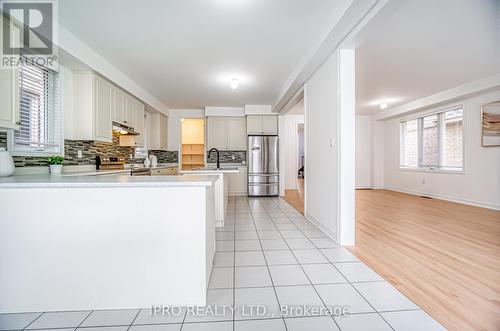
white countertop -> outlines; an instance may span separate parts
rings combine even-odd
[[[143,164],[131,164],[133,165],[126,164],[125,169],[107,170],[96,170],[95,167],[91,170],[86,169],[85,171],[78,170],[79,166],[73,167],[65,171],[65,169],[63,166],[63,172],[62,176],[96,176],[105,175],[118,174],[122,173],[127,174],[133,169],[147,169]],[[178,167],[178,163],[161,163],[154,167],[147,168],[152,170],[156,169],[163,169],[167,168]],[[85,167],[81,167],[82,169]]]
[[[239,172],[239,171],[238,167],[222,167],[222,169],[218,169],[210,167],[206,167],[204,168],[188,170],[183,170],[179,173],[184,174],[206,174],[231,173],[235,173]]]
[[[5,188],[64,188],[75,187],[79,188],[86,187],[184,187],[211,186],[218,180],[218,176],[201,175],[191,176],[187,175],[179,176],[133,176],[116,174],[107,176],[66,176],[56,175],[41,174],[37,175],[23,175],[0,178],[0,189]]]

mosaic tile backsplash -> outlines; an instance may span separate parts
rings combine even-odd
[[[143,158],[134,159],[136,158],[129,159],[129,155],[134,155],[134,148],[119,146],[118,140],[119,138],[115,136],[112,143],[87,140],[65,140],[65,165],[94,165],[96,155],[107,155],[105,156],[117,155],[125,157],[127,163],[134,164],[140,164],[144,162]],[[43,166],[47,166],[47,157],[13,156],[15,167]],[[149,151],[149,154],[155,154],[158,158],[159,163],[177,163],[177,151]],[[0,132],[0,147],[7,147],[7,132]],[[78,150],[82,150],[83,158],[78,158]]]
[[[246,151],[220,151],[219,153],[220,163],[240,163],[244,161],[246,162]],[[208,160],[208,163],[216,163],[216,153],[214,152],[213,151]],[[207,150],[207,154],[208,156],[208,152]]]

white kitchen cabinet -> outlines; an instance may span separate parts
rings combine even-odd
[[[229,176],[229,195],[247,195],[247,167],[245,166],[239,166],[238,169],[238,173],[232,173],[228,174]]]
[[[261,135],[259,134],[270,135],[278,135],[278,123],[276,115],[247,115],[247,134],[256,134]]]
[[[137,136],[135,136],[135,146],[140,147],[144,147],[145,142],[144,137],[145,130],[144,123],[144,104],[137,100],[134,100],[134,114],[135,118],[134,123],[134,130],[139,133],[141,133]]]
[[[247,118],[247,134],[262,134],[262,116],[258,115],[248,115]]]
[[[125,93],[119,88],[115,86],[113,86],[114,105],[113,106],[114,109],[113,114],[113,121],[122,124],[124,124],[125,116]]]
[[[161,150],[166,151],[168,148],[168,118],[164,115],[160,113],[150,113],[150,124],[148,134],[149,139],[148,150]]]
[[[216,148],[222,150],[227,148],[227,140],[226,125],[227,121],[225,117],[207,117],[207,149]]]
[[[228,117],[227,120],[227,128],[228,146],[227,146],[229,150],[246,150],[247,148],[246,120],[244,117]]]
[[[15,129],[19,129],[20,120],[19,115],[19,108],[20,104],[19,93],[19,71],[14,68],[10,69],[0,69],[0,128]]]
[[[278,134],[278,117],[274,115],[264,115],[266,116],[262,116],[262,130],[263,134],[276,135]]]
[[[112,87],[109,82],[98,76],[94,76],[94,131],[93,135],[95,140],[111,141],[112,137],[112,112],[113,98]]]
[[[125,100],[124,119],[123,124],[128,125],[126,126],[134,127],[135,124],[134,99],[131,95],[125,93],[124,102]]]
[[[220,150],[246,150],[246,119],[243,117],[207,117],[207,146],[209,149],[214,147]]]
[[[108,142],[112,142],[112,122],[113,104],[112,85],[103,78],[91,72],[75,72],[73,77],[74,89],[74,96],[73,119],[74,123],[72,135],[67,135],[66,139],[83,140],[95,140]]]
[[[19,69],[14,67],[10,68],[0,69],[0,128],[15,129],[19,129],[20,121],[20,116],[19,109],[20,105],[19,92]],[[19,41],[19,29],[12,23],[10,32],[11,30],[13,40]],[[5,24],[0,14],[0,24]],[[3,25],[4,30],[8,28]]]

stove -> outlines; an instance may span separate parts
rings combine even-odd
[[[113,156],[107,157],[109,156],[103,156],[97,155],[96,158],[96,169],[99,170],[118,170],[125,169],[124,165],[125,163],[125,158],[123,157]]]

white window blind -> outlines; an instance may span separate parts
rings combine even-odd
[[[57,73],[44,68],[32,65],[20,67],[20,129],[13,132],[13,150],[16,155],[38,155],[42,156],[54,154],[59,154],[62,152],[61,131],[61,125],[59,105],[59,87]]]
[[[406,120],[401,122],[401,135],[400,168],[419,168],[435,170],[464,171],[464,139],[463,108],[458,106],[427,115],[412,119]]]

